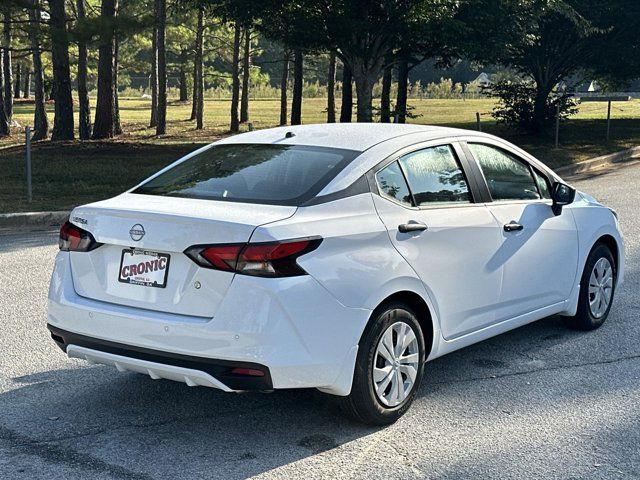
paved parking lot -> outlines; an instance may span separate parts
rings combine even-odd
[[[627,280],[618,293],[610,318],[602,329],[587,334],[566,330],[558,318],[549,318],[429,363],[425,379],[412,410],[396,424],[384,429],[363,427],[342,418],[328,398],[313,390],[237,395],[129,374],[118,374],[115,369],[67,359],[49,337],[46,327],[46,292],[57,244],[57,231],[0,232],[0,478],[184,479],[197,478],[447,478],[640,478],[640,302],[640,167],[630,167],[579,182],[575,185],[617,209],[627,241]]]

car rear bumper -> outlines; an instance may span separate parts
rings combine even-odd
[[[154,364],[150,370],[158,377],[175,379],[175,368],[199,372],[221,383],[230,390],[301,388],[318,388],[329,393],[346,396],[350,391],[358,343],[370,315],[371,310],[346,307],[310,276],[271,279],[236,275],[213,318],[193,317],[124,306],[82,297],[75,292],[68,253],[61,251],[56,260],[49,293],[48,325],[59,344],[71,356],[76,356],[148,374],[146,361]],[[260,380],[230,377],[230,369],[247,365],[266,373]],[[180,372],[193,380],[193,372]],[[216,383],[207,378],[200,383]]]
[[[90,362],[115,366],[120,371],[133,371],[148,375],[155,379],[163,378],[183,382],[190,386],[205,386],[220,389],[224,391],[269,390],[273,388],[270,373],[267,367],[255,363],[226,361],[159,351],[102,340],[78,334],[47,325],[52,338],[69,357],[84,359]],[[252,370],[255,374],[234,373],[234,369]]]

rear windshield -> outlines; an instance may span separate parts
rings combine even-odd
[[[228,144],[214,146],[178,164],[140,186],[132,193],[215,200],[286,205],[299,205],[311,199],[350,162],[361,152],[357,151],[311,146],[261,144]]]

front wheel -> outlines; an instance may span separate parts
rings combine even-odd
[[[565,317],[565,321],[569,327],[581,330],[592,330],[601,326],[607,318],[611,308],[615,291],[616,275],[616,268],[613,255],[609,247],[603,244],[597,244],[589,254],[581,279],[577,313],[572,317]]]
[[[424,337],[416,316],[407,305],[394,302],[378,308],[375,312],[360,341],[351,393],[345,397],[340,397],[341,404],[346,413],[364,423],[375,425],[386,425],[394,422],[407,411],[414,398],[422,377],[425,358]]]

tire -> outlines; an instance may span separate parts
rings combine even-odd
[[[615,292],[617,273],[615,260],[609,247],[601,243],[594,246],[587,259],[580,283],[580,290],[576,315],[572,317],[563,317],[568,327],[579,330],[587,331],[599,328],[607,320],[613,301]],[[606,286],[601,290],[595,286],[600,283],[597,273],[593,272],[600,270],[602,284],[609,284],[610,291]],[[598,302],[596,297],[599,293],[602,302]],[[607,264],[610,268],[610,272],[606,273]],[[610,281],[605,280],[610,274]],[[592,286],[592,281],[595,277],[596,280]],[[607,297],[609,302],[603,303]],[[595,269],[597,264],[599,268]]]
[[[381,305],[373,312],[372,317],[360,340],[351,392],[347,397],[337,397],[341,407],[347,415],[365,424],[381,426],[393,423],[407,411],[411,404],[419,387],[423,372],[425,357],[425,350],[423,333],[416,316],[410,307],[402,303],[395,302]],[[408,346],[397,356],[393,353],[394,364],[387,360],[389,353],[385,348],[388,341],[396,342],[405,332]],[[376,392],[376,385],[381,387],[389,379],[388,386],[383,391],[382,398]],[[378,384],[374,379],[374,366],[378,375]],[[411,379],[409,374],[414,372],[415,367],[415,378]],[[397,390],[393,390],[394,386],[401,385]],[[385,371],[391,372],[382,378]],[[415,343],[412,339],[411,332],[415,338]],[[385,390],[390,393],[384,395]]]

